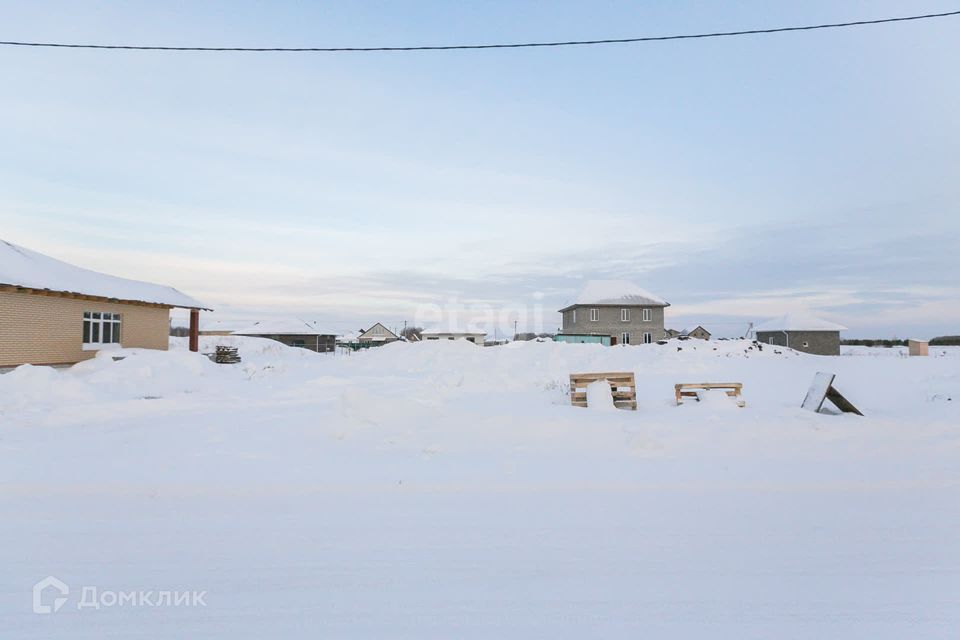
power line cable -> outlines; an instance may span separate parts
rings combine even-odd
[[[836,23],[732,31],[628,38],[515,43],[446,45],[351,47],[220,47],[83,44],[15,41],[0,41],[1,46],[83,49],[198,52],[380,52],[427,51],[505,49],[557,47],[620,44],[661,41],[701,39],[830,29],[941,18],[960,15],[959,11]]]

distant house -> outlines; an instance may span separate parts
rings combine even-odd
[[[680,334],[689,338],[696,339],[709,340],[711,336],[710,332],[709,332],[701,326],[697,326],[696,328],[690,331],[685,330]]]
[[[576,336],[604,336],[609,338],[609,344],[634,344],[651,343],[665,338],[667,334],[664,328],[664,309],[670,305],[666,301],[628,281],[616,280],[597,280],[588,282],[574,302],[559,310],[562,315],[562,330],[558,340],[567,342],[576,341]]]
[[[379,346],[399,340],[399,336],[385,327],[385,326],[378,322],[370,328],[360,334],[357,339],[358,343],[363,346]]]
[[[319,329],[312,323],[297,319],[276,320],[260,322],[248,327],[233,331],[231,335],[266,338],[280,342],[289,346],[303,348],[320,353],[334,352],[336,343],[336,335]]]
[[[840,331],[847,330],[844,326],[807,314],[794,313],[761,323],[754,328],[757,341],[768,344],[787,347],[795,350],[818,355],[840,355]]]
[[[675,338],[680,336],[682,332],[675,329],[665,329],[665,338]]]
[[[201,320],[199,334],[203,336],[224,336],[232,334],[235,331],[247,328],[252,324],[248,321],[235,321],[215,319],[205,319]]]
[[[486,332],[482,331],[473,331],[441,326],[422,331],[421,336],[423,341],[444,340],[463,340],[480,345],[485,345]]]
[[[185,308],[191,311],[190,349],[196,350],[199,328],[199,311],[206,308],[203,304],[171,287],[112,276],[72,265],[8,242],[0,241],[0,368],[25,364],[72,364],[94,357],[99,350],[134,347],[167,350],[169,342],[170,308]]]
[[[361,332],[349,332],[345,334],[338,335],[336,339],[336,344],[345,347],[350,347],[359,344],[358,340]]]

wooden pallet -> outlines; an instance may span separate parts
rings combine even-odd
[[[741,398],[742,383],[679,383],[675,385],[675,396],[677,405],[682,404],[683,397],[693,397],[699,399],[697,391],[704,390],[720,389],[725,390],[728,396],[736,398],[738,406],[742,407],[746,405]]]
[[[610,385],[614,403],[617,408],[624,409],[637,410],[635,377],[633,372],[609,372],[605,373],[580,373],[570,374],[570,396],[572,406],[587,407],[587,398],[586,387],[590,384],[599,380],[606,380]]]

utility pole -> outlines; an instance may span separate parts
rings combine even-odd
[[[514,322],[515,333],[514,331],[514,340],[517,340],[517,336],[518,336],[517,332],[517,328],[518,322],[516,319]]]

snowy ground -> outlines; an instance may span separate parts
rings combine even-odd
[[[237,343],[244,364],[224,367],[185,350],[181,341],[172,352],[125,351],[123,361],[102,357],[65,370],[24,367],[0,377],[0,638],[536,638],[633,637],[706,638],[955,638],[960,625],[960,348],[938,348],[927,358],[898,357],[896,350],[849,348],[841,358],[814,357],[733,340],[629,347],[528,343],[486,349],[459,342],[397,344],[348,356],[320,355],[253,338],[210,338],[203,345]],[[595,411],[567,406],[564,387],[570,371],[632,370],[638,375],[638,411]],[[205,606],[78,606],[84,585],[103,591],[206,591]],[[837,373],[836,385],[867,417],[813,414],[798,407],[816,370]],[[719,394],[675,407],[674,382],[743,381],[745,409]],[[71,586],[64,607],[48,616],[31,612],[31,587],[50,574]]]

